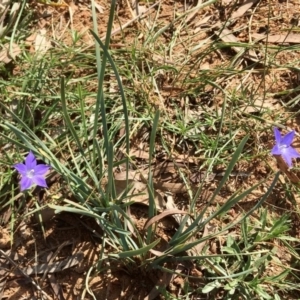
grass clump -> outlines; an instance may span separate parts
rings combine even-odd
[[[293,234],[293,225],[298,215],[294,208],[288,207],[283,215],[270,209],[278,199],[284,199],[290,187],[272,165],[266,145],[271,139],[267,133],[276,122],[284,124],[287,118],[273,110],[268,98],[278,96],[276,80],[265,83],[268,75],[279,68],[275,53],[289,52],[289,48],[279,44],[270,49],[267,42],[259,44],[263,58],[248,56],[256,46],[244,41],[228,42],[224,35],[232,37],[232,32],[242,31],[229,16],[220,26],[203,26],[203,38],[192,25],[192,14],[197,11],[210,11],[218,8],[218,1],[210,1],[176,14],[167,23],[157,21],[161,7],[148,17],[149,27],[144,21],[138,24],[142,40],[134,33],[122,34],[120,40],[126,46],[115,50],[113,25],[118,11],[113,0],[108,16],[105,38],[100,38],[95,6],[92,1],[93,29],[90,33],[95,42],[95,52],[78,48],[79,34],[73,33],[73,44],[67,47],[60,43],[56,49],[39,59],[26,50],[19,61],[22,77],[10,75],[9,80],[13,87],[2,84],[2,94],[6,96],[1,103],[1,147],[5,150],[1,155],[1,208],[9,214],[9,226],[12,238],[21,221],[36,213],[45,238],[46,232],[42,211],[50,207],[56,214],[71,213],[93,220],[97,230],[87,226],[99,246],[97,261],[88,266],[82,295],[88,294],[95,299],[101,297],[90,286],[93,279],[100,275],[118,277],[118,270],[143,278],[156,274],[156,279],[151,279],[151,286],[144,287],[145,296],[169,299],[194,299],[201,297],[220,299],[292,299],[298,288],[298,255],[295,247],[299,241],[297,234]],[[18,178],[11,168],[14,163],[22,161],[28,151],[32,151],[38,158],[52,167],[48,176],[49,190],[42,191],[37,188],[25,193],[19,193]],[[169,228],[161,228],[166,219],[174,225]],[[232,6],[225,15],[229,15],[237,6]],[[132,39],[132,44],[125,42],[128,37]],[[290,88],[288,95],[293,95],[294,89]]]

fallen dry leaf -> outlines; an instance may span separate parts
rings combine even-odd
[[[44,279],[46,274],[48,278],[50,284],[57,299],[60,300],[65,300],[62,289],[61,285],[58,282],[55,276],[55,274],[47,274],[47,272],[47,270],[45,274],[44,272],[43,280]],[[55,256],[55,254],[54,256],[51,250],[47,256],[47,263],[50,264],[52,263]]]
[[[177,206],[176,205],[172,196],[173,195],[167,194],[166,197],[167,198],[166,205],[166,210],[172,211],[173,210],[178,210]],[[179,225],[180,225],[181,222],[183,217],[182,214],[173,214],[172,216]],[[187,220],[187,223],[188,225],[191,224],[192,221],[190,217],[189,216],[189,220]]]
[[[0,299],[3,299],[3,296],[4,290],[6,286],[7,281],[9,274],[9,270],[10,270],[8,261],[4,258],[1,258],[1,254],[0,257],[0,292]],[[10,251],[7,251],[6,254],[9,255],[10,253]]]
[[[152,9],[159,5],[160,0],[159,2],[155,3],[149,7],[148,6],[147,10],[142,13],[139,14],[139,15],[132,19],[127,22],[119,27],[119,28],[113,31],[112,30],[111,37],[112,37],[121,32],[126,28],[136,21],[140,21],[141,19],[145,17],[152,12]],[[100,40],[105,41],[106,37],[106,35],[100,38],[102,39]],[[90,47],[89,45],[88,48]],[[93,44],[94,46],[94,43]]]
[[[274,110],[275,106],[275,105],[278,101],[274,99],[258,99],[249,105],[244,104],[241,106],[241,110],[246,113],[255,113],[260,112],[267,109]]]
[[[189,213],[178,209],[168,209],[170,210],[166,210],[159,214],[148,219],[145,224],[144,226],[144,230],[145,230],[153,224],[159,221],[167,216],[171,215],[180,214],[187,214]]]
[[[101,5],[95,1],[94,2],[95,7],[99,12],[100,14],[104,13],[104,9],[102,5]]]
[[[155,182],[157,183],[153,183],[154,187],[163,191],[167,191],[176,194],[181,194],[186,192],[187,190],[187,188],[185,184],[183,183],[178,183],[160,182]]]
[[[63,291],[61,286],[56,279],[54,274],[48,274],[48,279],[51,286],[55,295],[58,300],[65,300],[65,298],[63,294]]]
[[[29,36],[26,38],[25,42],[27,46],[31,46],[36,38],[37,33],[35,32],[33,33]]]
[[[138,181],[138,172],[131,171],[129,172],[130,178],[126,182],[126,171],[115,174],[115,182],[116,192],[119,197],[126,192],[126,200],[146,205],[149,205],[149,197],[148,192],[147,183],[142,182]],[[163,198],[161,194],[155,190],[154,193],[154,199],[156,207],[159,211],[164,210],[165,204]],[[126,191],[127,188],[127,193]]]
[[[166,287],[174,280],[175,276],[175,274],[163,272],[162,274],[153,288],[150,292],[144,299],[145,300],[152,300],[156,298],[161,292],[161,289]]]
[[[208,23],[208,22],[212,16],[213,15],[210,15],[202,18],[198,18],[200,19],[194,24],[195,27],[204,26],[202,25],[207,25]]]
[[[137,149],[132,149],[131,151],[130,149],[129,156],[131,157],[135,157],[141,159],[148,160],[149,158],[149,152],[143,150]]]
[[[6,260],[10,262],[10,264],[14,266],[14,272],[18,274],[18,275],[20,274],[27,278],[28,279],[34,287],[40,291],[46,299],[52,299],[47,293],[43,291],[40,287],[30,276],[26,274],[12,258],[3,251],[0,248],[0,256],[2,256],[7,259]]]
[[[286,43],[299,44],[300,42],[300,34],[293,34],[295,33],[286,34],[270,35],[258,34],[254,33],[252,36],[257,39],[263,40],[268,39],[266,40],[270,43]]]
[[[220,29],[222,30],[216,32],[216,33],[223,42],[228,43],[236,43],[240,42],[238,40],[229,29],[225,28]],[[240,50],[236,50],[234,51],[238,51]],[[238,47],[237,49],[239,49]]]
[[[21,49],[20,48],[16,43],[12,43],[11,47],[10,49],[10,44],[5,44],[0,52],[0,62],[7,64],[13,60],[21,53]]]
[[[233,19],[238,18],[244,15],[254,4],[258,2],[258,0],[248,0],[241,4],[241,5],[232,15],[232,17]]]
[[[0,248],[2,249],[9,248],[11,244],[11,236],[8,230],[4,227],[0,227]]]
[[[72,255],[66,259],[59,261],[56,262],[49,265],[48,263],[40,264],[32,267],[30,266],[23,270],[22,269],[23,273],[28,274],[26,275],[42,274],[47,271],[49,273],[53,273],[60,272],[64,270],[72,267],[78,264],[83,258],[83,253],[77,253],[73,255]]]
[[[223,42],[228,43],[232,43],[236,44],[240,43],[239,41],[233,34],[230,30],[226,28],[222,28],[221,30],[216,31],[216,34]],[[243,49],[248,52],[245,55],[245,57],[255,62],[259,61],[258,60],[257,56],[254,50],[250,49],[245,49],[245,47],[241,47],[234,46],[230,47],[237,53],[238,53]]]
[[[37,58],[39,58],[43,57],[46,52],[51,48],[51,43],[47,38],[46,33],[47,33],[46,29],[42,29],[37,32],[34,42],[34,47]]]
[[[116,173],[114,175],[115,180],[120,181],[125,181],[126,183],[126,179],[133,181],[139,181],[140,176],[140,172],[138,171],[128,170],[130,171],[124,171]]]
[[[203,238],[211,234],[216,230],[216,226],[212,225],[209,223],[204,226],[202,237]],[[191,249],[191,253],[193,253],[195,255],[200,255],[201,253],[203,248],[207,242],[208,241],[203,241],[195,246]]]

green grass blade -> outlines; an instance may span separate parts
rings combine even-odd
[[[160,241],[160,239],[158,239],[150,244],[137,250],[134,250],[126,251],[116,254],[110,254],[109,256],[115,257],[118,258],[124,258],[136,256],[140,256],[144,255],[150,250],[154,248]]]

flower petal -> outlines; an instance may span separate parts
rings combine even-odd
[[[276,144],[273,148],[271,152],[272,155],[281,155],[281,149],[280,149],[278,144]]]
[[[26,165],[22,164],[23,163],[19,163],[12,166],[23,176],[27,176],[26,175],[27,170]]]
[[[41,164],[37,165],[34,169],[34,174],[37,176],[42,176],[46,174],[50,167],[51,166],[49,166],[45,164]]]
[[[282,157],[285,161],[289,167],[290,169],[292,166],[292,158],[287,151],[283,151],[282,153]]]
[[[295,150],[292,146],[291,146],[287,148],[286,151],[290,157],[295,158],[296,158],[300,157],[300,156],[299,152]]]
[[[275,127],[274,130],[274,134],[276,142],[276,144],[280,144],[281,142],[281,134],[279,130],[277,130],[279,129]]]
[[[35,167],[37,163],[36,159],[33,153],[31,152],[33,151],[30,151],[25,160],[25,164],[27,168],[28,169],[30,170],[35,168]]]
[[[34,183],[33,180],[25,176],[20,180],[20,188],[21,186],[20,190],[23,191],[29,189],[33,184]]]
[[[284,160],[285,160],[289,167],[292,167],[292,158],[295,158],[300,157],[300,155],[294,148],[290,146],[290,147],[282,149],[282,156]]]
[[[46,187],[46,188],[48,187],[44,177],[42,176],[34,176],[33,179],[34,183],[39,186],[42,187]]]
[[[282,138],[281,143],[283,145],[290,146],[293,140],[295,133],[294,129],[293,131],[292,131],[288,133]]]

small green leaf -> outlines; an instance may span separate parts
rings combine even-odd
[[[206,294],[212,291],[217,288],[221,287],[221,283],[220,282],[216,280],[216,281],[211,282],[204,286],[204,289],[203,287],[202,292]]]

